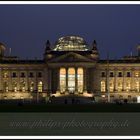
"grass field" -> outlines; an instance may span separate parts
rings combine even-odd
[[[106,103],[98,104],[100,103],[97,103],[93,104],[60,104],[0,104],[0,112],[140,112],[140,104],[112,104]]]

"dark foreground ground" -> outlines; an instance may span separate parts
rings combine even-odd
[[[140,112],[140,104],[118,104],[114,103],[112,104],[106,103],[102,103],[84,104],[34,104],[27,104],[15,103],[13,104],[0,104],[0,112]]]

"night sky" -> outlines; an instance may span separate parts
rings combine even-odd
[[[49,39],[52,45],[54,44],[57,39],[63,36],[70,35],[77,35],[83,37],[91,47],[91,45],[94,39],[97,41],[98,48],[100,52],[100,56],[102,59],[106,59],[107,53],[108,51],[111,59],[118,59],[125,55],[130,55],[131,51],[133,52],[133,56],[137,54],[136,47],[140,42],[140,5],[0,5],[0,42],[2,42],[9,48],[12,48],[12,55],[16,55],[23,59],[23,58],[34,59],[36,56],[39,60],[43,55],[46,41]],[[7,48],[7,54],[8,50]]]

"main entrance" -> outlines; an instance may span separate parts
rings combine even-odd
[[[60,75],[59,73],[60,79],[59,77],[60,81],[60,90],[61,92],[65,92],[67,90],[71,93],[75,93],[73,92],[77,91],[82,93],[83,91],[83,76],[84,78],[83,72],[83,68],[75,68],[71,67],[69,68],[61,68],[60,71]]]

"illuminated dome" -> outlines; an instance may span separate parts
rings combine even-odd
[[[86,51],[88,50],[88,46],[86,42],[83,38],[76,36],[65,36],[67,37],[62,37],[57,40],[59,41],[56,41],[54,51]]]

